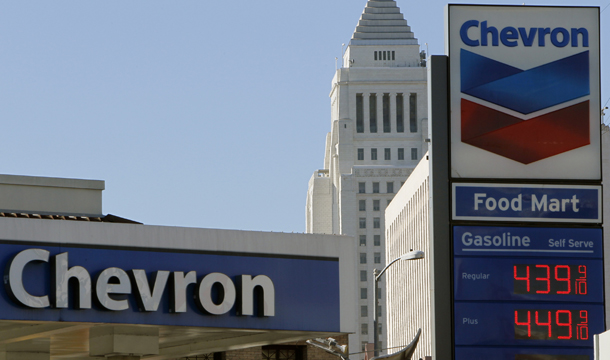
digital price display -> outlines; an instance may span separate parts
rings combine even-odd
[[[586,355],[533,355],[519,355],[515,356],[515,360],[590,360],[590,357]]]
[[[542,228],[455,226],[453,230],[454,256],[454,318],[456,360],[478,358],[497,359],[592,360],[593,334],[604,332],[604,296],[602,238],[602,230],[591,228]]]
[[[589,340],[589,315],[587,310],[556,310],[540,309],[536,310],[524,309],[520,309],[514,311],[515,339],[559,340],[563,339],[568,340]]]
[[[588,291],[587,288],[587,265],[547,264],[519,264],[513,266],[514,280],[514,294],[541,294],[586,295]]]
[[[593,334],[598,334],[604,331],[604,309],[603,304],[573,303],[527,302],[455,302],[455,344],[461,346],[533,346],[546,347],[550,346],[573,347],[593,347]]]
[[[593,349],[579,349],[561,348],[557,349],[549,348],[541,349],[522,347],[513,348],[481,347],[456,347],[456,359],[463,359],[510,360],[594,360]]]
[[[603,261],[599,259],[553,259],[549,258],[539,261],[533,262],[529,259],[521,258],[501,258],[455,257],[454,262],[454,292],[456,300],[471,300],[476,301],[481,299],[494,300],[541,301],[582,302],[603,302],[604,296],[602,287],[590,285],[603,283]]]

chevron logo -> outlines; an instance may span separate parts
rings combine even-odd
[[[461,92],[479,99],[525,115],[590,95],[589,72],[589,52],[587,51],[527,70],[523,70],[473,53],[463,49],[460,54],[461,68]],[[461,124],[462,142],[522,163],[528,164],[590,144],[589,121],[589,100],[577,104],[526,120],[505,113],[462,98],[461,103]]]

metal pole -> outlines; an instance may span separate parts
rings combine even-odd
[[[400,260],[413,260],[420,259],[424,257],[424,253],[421,251],[414,251],[412,250],[408,253],[404,255],[393,260],[388,264],[380,271],[376,269],[373,270],[374,282],[373,296],[374,298],[373,304],[374,304],[374,346],[374,355],[375,357],[379,356],[378,335],[378,305],[378,282],[381,277],[389,267],[395,263]]]
[[[373,272],[374,278],[374,287],[373,291],[374,301],[374,338],[374,355],[376,358],[379,354],[378,341],[378,314],[377,310],[378,304],[378,270],[374,268]]]
[[[430,207],[429,232],[431,251],[430,261],[432,294],[431,299],[431,312],[432,330],[427,332],[432,340],[432,355],[434,359],[445,359],[449,360],[453,358],[452,287],[451,283],[452,269],[450,214],[450,208],[447,199],[451,199],[449,166],[449,131],[448,56],[431,56],[428,65],[428,113],[430,121],[429,129],[431,142],[429,147],[430,167]]]

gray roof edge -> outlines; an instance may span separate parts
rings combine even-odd
[[[101,180],[90,180],[66,178],[42,177],[34,176],[14,175],[0,174],[0,185],[11,185],[32,186],[51,187],[70,188],[92,190],[105,190],[105,181]]]
[[[368,45],[372,46],[381,45],[419,45],[418,40],[414,38],[415,39],[401,39],[397,40],[383,39],[368,39],[364,40],[360,39],[351,39],[348,45]]]

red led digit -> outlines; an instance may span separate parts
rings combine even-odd
[[[578,338],[582,340],[588,340],[588,326],[584,325],[579,325],[578,328]]]
[[[568,327],[569,333],[569,335],[565,336],[558,336],[557,339],[571,339],[572,337],[572,319],[571,312],[567,310],[558,310],[556,313],[556,324],[561,327]],[[568,316],[568,322],[561,322],[560,319],[560,314],[567,314]]]
[[[583,340],[588,340],[588,311],[582,309],[579,313],[581,321],[577,326],[577,338]]]
[[[586,280],[587,276],[587,267],[584,265],[578,265],[578,270],[580,277],[576,280],[575,284],[576,286],[575,290],[577,294],[587,295],[587,284]]]
[[[588,311],[586,310],[581,310],[579,314],[581,319],[580,325],[581,324],[587,324],[588,322]]]
[[[536,265],[536,268],[546,268],[546,277],[544,278],[536,278],[536,280],[541,281],[546,281],[547,285],[547,287],[545,291],[541,290],[537,290],[536,293],[540,293],[547,294],[550,292],[550,267],[547,265]]]
[[[587,270],[586,266],[582,265],[581,264],[578,268],[579,273],[580,275],[579,279],[586,279],[587,275]]]
[[[530,281],[529,266],[526,265],[526,277],[518,277],[517,272],[517,265],[514,265],[514,279],[517,280],[521,280],[526,281],[527,285],[527,290],[529,293],[530,289]]]
[[[587,286],[586,279],[577,279],[575,283],[576,285],[576,293],[579,294],[586,295],[587,293]]]
[[[515,324],[518,325],[523,326],[527,326],[528,330],[528,337],[531,337],[531,314],[529,310],[527,313],[527,322],[523,323],[519,322],[518,317],[518,312],[516,309],[515,314]]]
[[[548,311],[547,318],[548,323],[539,322],[539,313],[537,310],[535,313],[535,318],[536,325],[541,326],[547,326],[548,328],[548,337],[550,338],[552,337],[551,322],[552,317],[550,311]]]
[[[563,291],[557,291],[557,294],[570,294],[571,290],[570,281],[570,267],[566,265],[557,265],[555,268],[555,280],[565,282],[567,286],[567,289]],[[567,273],[566,277],[561,277],[560,278],[558,269],[566,269]]]

